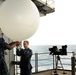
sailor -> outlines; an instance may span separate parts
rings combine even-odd
[[[20,75],[31,75],[33,73],[31,71],[32,67],[31,63],[30,63],[32,55],[32,51],[29,47],[29,42],[28,41],[24,41],[24,43],[23,41],[24,49],[17,47],[17,52],[15,53],[19,56],[21,56],[20,63]]]
[[[10,50],[16,46],[16,44],[17,46],[19,42],[18,41],[14,42],[9,43],[11,44],[6,43],[4,39],[2,38],[0,38],[0,75],[9,75],[8,69],[5,61],[5,56],[3,55],[5,55],[4,51],[7,49]]]

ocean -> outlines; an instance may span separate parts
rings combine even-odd
[[[65,46],[63,45],[31,45],[30,48],[32,49],[33,53],[42,53],[49,52],[49,48],[53,48],[51,47],[56,46],[59,48],[57,49],[61,49],[62,46]],[[75,52],[76,50],[76,45],[67,45],[67,52]]]

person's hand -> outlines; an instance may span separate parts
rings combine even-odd
[[[16,42],[16,48],[22,49],[21,48],[21,42],[17,41]]]
[[[22,43],[18,41],[17,41],[15,42],[17,47],[18,46]]]

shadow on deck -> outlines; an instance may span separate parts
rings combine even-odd
[[[34,73],[31,75],[55,75],[54,71],[56,70],[48,70],[47,71],[37,72],[39,73]],[[63,70],[58,70],[58,75],[72,75],[71,70],[65,70],[65,73],[67,74],[63,74]]]

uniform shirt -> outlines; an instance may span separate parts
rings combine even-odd
[[[6,46],[8,45],[3,38],[0,38],[0,75],[9,75],[7,66],[5,61],[4,52],[6,49],[10,49]]]
[[[30,62],[31,60],[32,54],[32,50],[28,48],[29,49],[20,49],[22,50],[17,49],[17,52],[16,52],[18,56],[21,56],[20,63],[20,68],[24,68],[27,69],[27,70],[32,68],[32,66]]]
[[[2,55],[4,59],[4,51],[7,49],[8,49],[11,50],[7,47],[8,43],[7,44],[3,38],[0,38],[0,57],[2,57]]]

